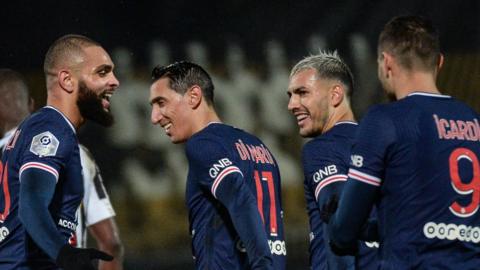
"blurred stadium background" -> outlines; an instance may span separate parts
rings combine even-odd
[[[446,56],[445,65],[439,76],[439,84],[444,93],[451,94],[480,110],[480,0],[446,1],[343,0],[339,1],[195,1],[177,0],[172,1],[62,1],[2,3],[0,11],[0,66],[16,69],[26,75],[38,108],[45,104],[45,90],[42,69],[43,57],[51,42],[65,33],[80,33],[99,41],[110,53],[116,65],[116,74],[122,85],[112,99],[112,109],[116,118],[116,125],[108,130],[93,124],[87,124],[80,133],[80,140],[91,149],[98,162],[115,208],[125,250],[125,269],[192,269],[186,210],[183,199],[186,174],[188,169],[181,145],[171,145],[161,129],[151,126],[149,119],[148,93],[150,72],[153,66],[187,58],[202,65],[212,74],[216,90],[216,102],[224,121],[258,135],[270,148],[281,165],[287,243],[288,269],[308,269],[308,227],[303,196],[303,179],[300,165],[300,150],[304,141],[298,136],[295,122],[286,109],[287,99],[286,91],[289,70],[296,61],[321,49],[337,49],[350,65],[357,80],[353,103],[359,120],[370,104],[385,101],[376,76],[376,39],[384,23],[393,16],[404,14],[422,14],[430,17],[440,29],[442,48]]]

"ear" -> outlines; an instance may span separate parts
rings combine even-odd
[[[195,109],[196,108],[200,105],[203,97],[202,96],[202,89],[197,85],[193,85],[187,92],[187,96],[188,100],[187,101],[191,108]]]
[[[444,59],[444,55],[441,53],[440,52],[438,61],[437,66],[438,70],[439,70],[443,67]]]
[[[31,97],[29,97],[28,105],[28,109],[31,114],[34,111],[35,107],[35,100]]]
[[[73,77],[70,71],[66,70],[60,70],[57,75],[60,87],[64,90],[69,93],[72,93],[75,89],[75,82]]]
[[[392,55],[386,52],[382,52],[382,57],[381,62],[384,73],[386,77],[386,78],[390,78],[394,69],[394,65],[395,61]]]
[[[344,98],[345,92],[343,86],[339,84],[334,84],[331,90],[330,97],[331,95],[331,105],[334,107],[336,107],[340,105]]]

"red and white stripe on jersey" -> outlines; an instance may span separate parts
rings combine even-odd
[[[350,168],[348,173],[348,177],[353,179],[359,181],[375,186],[380,186],[382,180],[379,178],[359,171],[354,169]]]
[[[328,177],[322,180],[317,186],[315,190],[315,197],[318,202],[318,197],[320,193],[321,190],[328,185],[332,183],[342,181],[346,181],[348,177],[347,175],[341,174],[337,174]]]
[[[30,168],[34,168],[43,170],[50,173],[55,176],[56,181],[58,181],[59,175],[58,171],[54,168],[48,165],[42,163],[36,162],[28,162],[21,166],[19,174],[21,177],[22,172]]]
[[[215,179],[212,185],[211,190],[212,193],[215,198],[216,198],[216,190],[219,185],[224,178],[228,175],[232,173],[237,172],[241,174],[243,177],[243,175],[239,168],[235,166],[232,165],[232,166],[227,167],[220,172]]]

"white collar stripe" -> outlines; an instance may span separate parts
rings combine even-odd
[[[451,96],[439,94],[430,93],[420,92],[412,92],[414,93],[411,93],[407,96],[412,96],[416,95],[423,96],[435,97],[446,98],[451,98]]]
[[[353,121],[340,121],[336,123],[335,122],[335,126],[343,124],[347,124],[358,125],[358,123]]]

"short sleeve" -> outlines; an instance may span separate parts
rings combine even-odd
[[[307,143],[304,147],[302,153],[302,158],[304,169],[305,183],[312,191],[318,204],[321,205],[326,202],[331,195],[339,192],[340,188],[347,179],[347,164],[345,164],[345,157],[342,158],[340,153],[335,150],[332,144],[326,141],[318,140]]]
[[[348,174],[349,178],[375,186],[380,186],[384,175],[385,164],[389,151],[394,147],[394,143],[396,139],[396,130],[392,120],[384,110],[384,106],[376,106],[369,111],[360,124],[355,142],[352,151],[350,167]]]
[[[43,170],[53,174],[58,182],[59,173],[66,165],[70,159],[75,146],[77,148],[75,135],[69,126],[60,126],[54,122],[46,120],[48,121],[36,121],[22,128],[20,136],[22,136],[24,141],[19,160],[20,168],[19,172],[20,174],[27,169],[31,168],[35,168]]]
[[[222,182],[227,176],[237,174],[243,175],[239,167],[221,142],[208,138],[204,138],[200,139],[196,139],[188,142],[186,150],[187,156],[190,166],[191,171],[199,181],[199,184],[209,189],[212,195],[216,198],[217,190]]]

